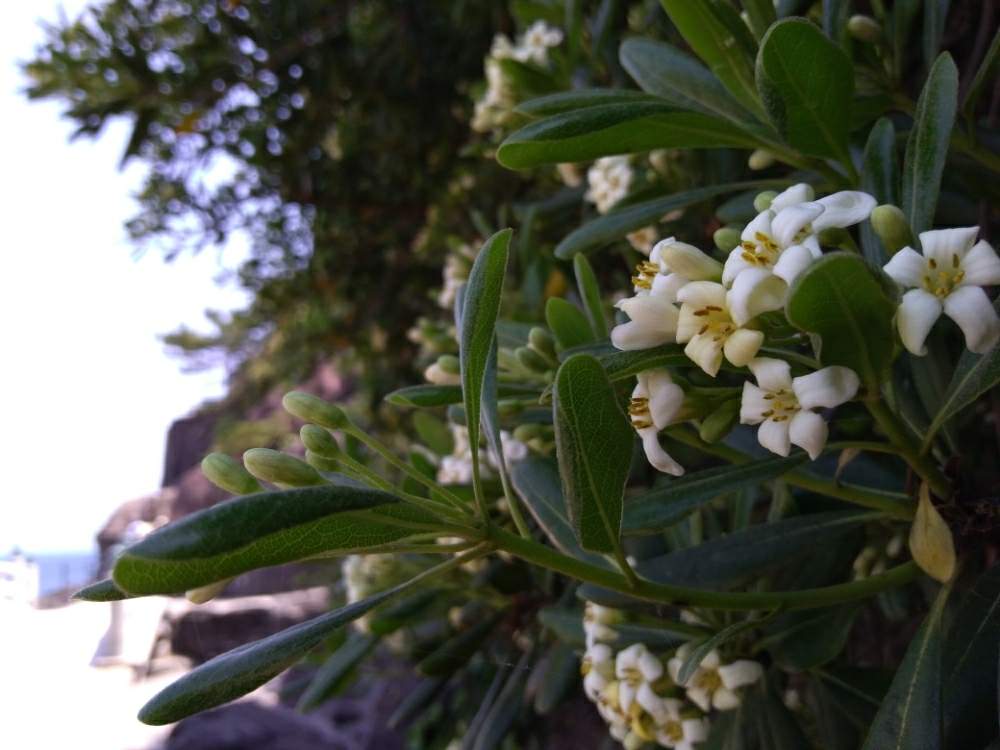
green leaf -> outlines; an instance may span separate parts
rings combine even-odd
[[[755,684],[745,689],[740,719],[745,728],[748,728],[756,740],[756,747],[768,750],[801,750],[811,745],[798,723],[795,716],[783,703],[770,681]]]
[[[893,317],[895,306],[871,270],[859,256],[843,252],[833,252],[825,255],[805,270],[792,285],[786,305],[786,315],[790,323],[800,329],[821,336],[819,358],[823,365],[839,365],[851,368],[872,393],[878,392],[880,384],[886,380],[893,353],[894,343]]]
[[[785,19],[773,25],[762,40],[757,60],[757,86],[771,120],[788,143],[806,154],[849,161],[848,142],[854,83],[854,71],[850,60],[841,47],[829,39],[814,24],[802,19]]]
[[[894,0],[891,11],[891,23],[893,50],[892,59],[894,80],[900,81],[907,62],[909,49],[911,45],[909,37],[918,12],[923,0]]]
[[[547,715],[558,707],[571,688],[575,686],[579,679],[579,661],[572,647],[564,643],[555,643],[540,664],[544,665],[543,678],[534,698],[533,706],[536,713],[541,716]]]
[[[557,297],[552,297],[546,302],[545,313],[546,321],[561,349],[567,349],[592,343],[594,340],[590,323],[587,318],[576,306],[564,299]]]
[[[666,344],[651,349],[624,351],[615,351],[610,353],[596,355],[611,381],[617,381],[629,378],[645,370],[657,367],[672,366],[685,366],[690,364],[690,360],[683,352],[683,347],[676,344]]]
[[[556,247],[555,254],[558,258],[567,260],[572,258],[578,253],[586,254],[622,238],[630,232],[657,222],[666,214],[721,195],[748,190],[758,191],[773,188],[780,189],[788,185],[787,180],[760,180],[707,186],[669,195],[614,209],[608,213],[578,228],[565,237]]]
[[[650,39],[637,37],[624,40],[619,51],[619,58],[623,67],[643,90],[678,107],[725,119],[745,130],[752,121],[752,117],[727,91],[715,76],[694,59],[671,45]]]
[[[888,692],[873,721],[862,750],[939,750],[942,746],[942,697],[941,693],[942,669],[943,613],[951,587],[945,586],[941,590],[930,612],[919,630],[913,638]]]
[[[90,584],[75,592],[71,598],[89,602],[108,602],[117,601],[134,598],[134,596],[123,591],[114,584],[113,580],[109,578]]]
[[[948,420],[983,394],[988,392],[1000,383],[1000,345],[984,354],[976,354],[966,350],[961,355],[939,409],[925,435],[923,448],[927,449],[937,432]]]
[[[966,92],[962,102],[962,108],[968,117],[972,118],[979,95],[983,88],[983,84],[988,80],[992,70],[1000,59],[1000,28],[998,28],[986,53],[975,75]]]
[[[850,0],[823,0],[823,31],[830,39],[839,44],[844,36],[845,28],[850,8]]]
[[[608,338],[608,329],[599,285],[591,265],[584,255],[578,254],[573,258],[575,275],[580,296],[584,302],[587,315],[595,339],[600,340]]]
[[[385,400],[397,406],[427,408],[462,403],[462,391],[460,385],[440,385],[424,384],[397,389],[386,396]],[[537,389],[527,386],[508,383],[498,385],[498,395],[502,397],[527,395],[537,393]]]
[[[518,715],[524,698],[524,687],[529,671],[530,653],[524,653],[504,684],[503,688],[484,719],[481,727],[476,735],[472,750],[494,750],[500,747]]]
[[[762,38],[768,29],[776,20],[775,3],[771,0],[743,0],[743,6],[748,18],[750,27],[754,35],[758,40]]]
[[[417,671],[426,676],[437,677],[450,675],[465,665],[480,648],[503,617],[503,612],[497,612],[457,634],[451,637],[417,664]]]
[[[413,424],[421,442],[439,456],[450,455],[453,451],[453,439],[452,432],[444,422],[426,412],[417,412],[413,417]]]
[[[862,157],[861,189],[874,196],[879,204],[896,204],[897,200],[896,180],[897,168],[895,131],[891,119],[881,118],[872,128]],[[862,246],[866,260],[881,268],[889,259],[881,242],[867,221],[861,225]]]
[[[622,514],[622,500],[633,449],[634,437],[632,428],[621,409],[614,389],[599,362],[593,357],[586,355],[574,355],[561,364],[556,376],[553,398],[553,413],[558,461],[570,518],[582,547],[586,550],[609,553],[619,551],[619,539]]]
[[[950,0],[924,0],[923,47],[924,60],[927,67],[931,68],[939,52]]]
[[[704,639],[692,645],[678,672],[676,683],[680,685],[687,683],[707,655],[738,634],[758,627],[763,618],[742,620],[735,622]]]
[[[705,148],[727,146],[754,147],[755,140],[731,124],[700,113],[680,110],[661,102],[635,102],[595,106],[556,115],[530,124],[507,137],[497,150],[497,159],[502,165],[511,169],[522,169],[547,164],[586,161],[609,155],[637,153],[659,148]]]
[[[415,580],[292,627],[256,642],[239,647],[209,660],[159,692],[139,712],[140,721],[152,725],[165,725],[231,701],[253,691],[291,666],[342,626],[360,617],[410,586]]]
[[[914,125],[907,142],[903,168],[902,193],[902,207],[916,235],[933,227],[938,196],[956,114],[958,89],[958,71],[950,55],[942,52],[933,66],[919,98],[914,116]]]
[[[660,0],[671,20],[694,51],[709,67],[712,72],[743,106],[759,117],[763,113],[754,88],[752,61],[754,42],[746,26],[732,7],[716,0]]]
[[[574,646],[585,646],[585,632],[583,628],[582,611],[575,609],[570,609],[554,606],[540,608],[537,617],[539,622],[557,636],[559,640]]]
[[[229,500],[188,516],[157,530],[126,550],[114,565],[113,583],[127,593],[138,595],[179,593],[255,569],[326,554],[369,549],[413,535],[415,524],[419,530],[438,523],[434,517],[400,502],[394,495],[368,488],[329,485],[255,494]]]
[[[352,633],[347,639],[326,661],[317,672],[297,703],[296,709],[301,712],[312,711],[337,694],[356,665],[368,655],[380,640],[375,636]]]
[[[782,475],[804,462],[807,457],[803,452],[787,457],[775,457],[743,464],[718,467],[701,471],[668,481],[661,486],[631,500],[626,504],[622,526],[623,534],[648,534],[657,533],[682,519],[694,510],[722,494],[735,492],[747,486],[761,483]]]
[[[438,588],[431,587],[416,591],[412,594],[397,600],[373,613],[369,619],[368,625],[371,633],[380,636],[386,636],[391,634],[424,615],[426,611],[436,603],[440,602],[445,592]]]
[[[645,103],[656,102],[655,98],[647,94],[629,89],[602,89],[598,88],[567,91],[532,99],[522,102],[515,107],[518,112],[536,118],[549,116],[600,105],[645,102]]]
[[[793,671],[804,671],[821,666],[833,660],[842,652],[854,622],[860,610],[856,604],[849,604],[844,606],[813,611],[787,613],[776,619],[771,630],[761,645],[766,644],[769,652],[779,665]]]

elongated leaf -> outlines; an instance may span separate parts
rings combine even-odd
[[[533,705],[535,712],[541,716],[545,716],[557,708],[572,687],[576,685],[579,679],[579,661],[571,646],[564,643],[555,643],[540,664],[544,664],[543,678],[535,695]]]
[[[134,596],[123,591],[116,586],[111,578],[98,581],[88,585],[77,591],[73,595],[73,599],[91,602],[108,602],[117,601],[134,598]]]
[[[608,338],[608,329],[599,285],[591,265],[584,255],[578,253],[574,258],[574,268],[579,294],[584,303],[593,334],[596,339],[601,340]]]
[[[378,642],[378,638],[370,635],[352,634],[327,660],[318,671],[297,703],[297,710],[304,712],[313,710],[335,695],[356,665],[369,654]]]
[[[937,432],[948,420],[983,394],[988,392],[1000,383],[1000,345],[985,354],[979,355],[966,350],[961,356],[938,411],[926,433],[923,446],[928,446]]]
[[[765,639],[769,652],[779,665],[794,671],[804,671],[821,666],[833,660],[842,652],[859,611],[857,604],[849,604],[843,606],[815,611],[785,613],[774,621],[772,630]]]
[[[752,147],[755,142],[751,137],[727,122],[700,113],[681,110],[660,102],[635,102],[595,106],[560,114],[532,123],[510,135],[498,148],[497,159],[502,165],[512,169],[521,169],[547,164],[585,161],[609,155],[636,153],[658,148],[701,148],[727,146]]]
[[[663,6],[672,21],[686,41],[736,99],[751,112],[758,115],[762,114],[762,109],[757,99],[754,86],[752,60],[754,41],[745,25],[732,7],[714,0],[660,0]]]
[[[902,209],[909,219],[915,235],[933,227],[936,206],[957,108],[958,82],[958,71],[950,55],[943,52],[932,67],[918,101],[914,118],[914,126],[907,142],[903,169],[902,192]]]
[[[616,393],[599,362],[589,355],[575,355],[565,361],[557,372],[553,398],[553,416],[560,473],[570,518],[582,547],[586,550],[609,553],[618,549],[622,512],[622,500],[633,448],[633,431],[618,403]]]
[[[716,185],[685,191],[612,210],[607,214],[579,227],[564,238],[555,249],[556,256],[562,259],[571,259],[577,253],[587,254],[614,241],[622,238],[630,232],[654,223],[671,211],[687,207],[721,195],[748,190],[758,191],[772,188],[779,189],[788,185],[788,181],[760,180]]]
[[[671,480],[665,484],[629,501],[626,505],[622,526],[623,534],[657,533],[687,516],[690,512],[722,494],[737,491],[745,487],[767,481],[783,474],[804,462],[807,456],[801,452],[788,457],[778,457],[742,464],[708,469]]]
[[[499,311],[512,231],[507,229],[494,234],[482,247],[474,263],[466,285],[460,319],[460,356],[462,389],[470,447],[474,464],[478,462],[480,431],[480,415],[487,368],[495,345],[497,319]]]
[[[897,200],[896,179],[897,169],[895,148],[896,144],[895,132],[892,122],[887,118],[882,118],[872,127],[863,155],[861,181],[862,190],[874,196],[879,204],[896,204]],[[862,246],[866,259],[871,263],[880,267],[889,260],[880,240],[872,229],[869,222],[864,222],[861,227]]]
[[[692,645],[678,672],[676,680],[677,684],[683,685],[691,678],[706,656],[736,635],[759,626],[759,621],[751,619],[735,622],[713,634],[709,637]]]
[[[851,368],[871,391],[877,392],[880,384],[886,379],[893,352],[894,336],[892,323],[895,307],[872,272],[858,255],[836,252],[824,256],[804,271],[791,287],[786,305],[786,315],[790,323],[802,330],[819,335],[822,341],[819,358],[824,365],[839,365]]]
[[[850,127],[854,80],[853,67],[846,53],[810,22],[800,19],[786,19],[773,25],[762,41],[757,60],[757,85],[769,117],[789,144],[809,155],[848,160],[847,144]]]
[[[114,565],[114,585],[128,593],[141,595],[179,593],[254,569],[326,554],[371,548],[412,535],[414,523],[420,528],[436,524],[434,517],[399,502],[392,494],[367,488],[331,485],[255,494],[229,500],[193,514],[156,531],[126,550]]]
[[[966,115],[971,117],[984,83],[988,80],[993,68],[1000,59],[1000,27],[997,28],[990,45],[973,79],[965,93],[962,103],[962,108]]]
[[[942,746],[942,717],[941,672],[944,611],[950,588],[945,585],[920,629],[914,637],[873,722],[862,750],[939,750]]]
[[[666,344],[651,349],[627,351],[615,351],[610,353],[596,355],[609,378],[614,381],[626,379],[648,369],[667,366],[683,366],[690,362],[680,345],[674,344]]]
[[[949,0],[924,0],[923,43],[924,62],[928,68],[932,66],[938,55],[942,36],[950,2]]]
[[[388,402],[400,406],[426,408],[462,403],[462,391],[460,385],[435,385],[428,384],[405,387],[392,392],[385,397]],[[533,393],[538,393],[536,389],[522,385],[508,383],[498,384],[498,397],[521,396]]]
[[[476,736],[472,750],[493,750],[500,747],[503,740],[513,725],[524,699],[524,687],[529,671],[530,653],[524,653],[509,676],[485,718]]]
[[[647,94],[629,89],[582,89],[562,92],[524,101],[517,105],[516,110],[531,117],[545,117],[590,107],[611,104],[655,102],[655,98]]]
[[[546,321],[553,334],[560,349],[567,349],[592,343],[594,339],[590,323],[587,318],[576,306],[564,299],[557,297],[552,297],[547,301],[545,311]]]
[[[619,58],[623,67],[644,91],[661,98],[681,108],[700,112],[730,121],[745,129],[752,121],[752,117],[727,91],[715,76],[694,59],[671,45],[650,39],[636,37],[625,40],[619,49]]]
[[[161,725],[172,723],[191,715],[221,705],[251,692],[291,666],[340,627],[358,618],[410,586],[412,581],[285,630],[256,642],[242,646],[213,658],[174,682],[151,699],[139,712],[139,719],[146,724]]]
[[[759,40],[763,37],[767,30],[777,19],[775,4],[772,0],[743,0],[743,6],[747,15],[750,27],[753,32],[755,37]]]
[[[845,27],[850,9],[850,0],[823,0],[823,31],[833,41],[839,43],[844,35]]]
[[[445,676],[452,674],[467,663],[490,635],[504,614],[498,612],[473,625],[464,631],[450,638],[418,663],[417,669],[421,674],[432,677]]]

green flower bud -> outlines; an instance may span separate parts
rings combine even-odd
[[[904,214],[898,207],[890,204],[884,204],[876,207],[870,215],[871,226],[880,239],[890,255],[894,254],[904,247],[913,246],[914,240],[912,232]]]
[[[542,435],[542,427],[538,424],[523,424],[517,426],[513,432],[513,437],[517,440],[525,443]]]
[[[704,442],[714,443],[724,438],[737,423],[740,409],[740,399],[733,399],[723,403],[706,417],[702,420],[699,430],[699,435]]]
[[[261,448],[247,450],[243,455],[244,463],[248,471],[260,480],[292,487],[302,487],[322,484],[324,481],[312,466],[297,458],[279,451]]]
[[[555,340],[549,331],[540,327],[533,327],[529,332],[529,345],[543,356],[557,362],[556,355]]]
[[[449,354],[444,354],[437,359],[437,363],[440,368],[447,373],[456,375],[460,375],[460,362],[457,356]]]
[[[300,438],[307,450],[324,457],[331,458],[336,458],[340,451],[340,446],[327,429],[312,424],[306,424],[300,430]]]
[[[213,599],[222,592],[232,579],[227,577],[227,579],[190,590],[185,593],[185,597],[194,604],[203,604]]]
[[[250,494],[259,491],[261,487],[255,478],[236,460],[226,454],[218,453],[212,453],[204,457],[201,463],[202,473],[208,480],[221,489],[236,495]]]
[[[754,207],[756,211],[761,212],[769,208],[774,199],[779,194],[775,191],[764,191],[757,195],[754,200]]]
[[[748,167],[752,170],[757,171],[765,169],[773,165],[777,161],[773,153],[764,149],[757,149],[751,153],[748,159]]]
[[[318,471],[323,472],[338,472],[341,468],[337,460],[320,455],[311,451],[307,450],[305,455],[305,459],[307,463]]]
[[[857,14],[850,17],[847,23],[847,28],[852,37],[860,41],[870,43],[878,43],[882,38],[882,27],[875,19],[869,16],[861,14]]]
[[[550,364],[534,349],[527,347],[518,347],[515,351],[515,355],[519,363],[524,367],[532,371],[540,373],[548,372],[551,368]]]
[[[343,429],[348,427],[351,423],[344,411],[339,407],[310,394],[298,391],[294,391],[285,395],[282,401],[284,407],[290,414],[307,422],[312,422],[328,429]]]
[[[740,244],[741,238],[741,232],[735,228],[729,227],[722,227],[714,232],[713,236],[713,240],[717,248],[722,252],[729,253]]]

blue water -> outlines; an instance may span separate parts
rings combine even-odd
[[[72,587],[77,588],[91,581],[95,577],[98,558],[96,552],[69,552],[67,553],[55,553],[33,554],[29,556],[39,565],[40,588],[39,595],[43,596],[65,588]]]

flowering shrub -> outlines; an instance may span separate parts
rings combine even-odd
[[[492,748],[515,735],[525,747],[544,746],[545,717],[580,690],[626,748],[983,748],[996,746],[999,579],[996,511],[1000,318],[990,289],[1000,284],[1000,259],[987,239],[993,190],[975,179],[1000,165],[977,126],[977,102],[1000,44],[963,81],[960,120],[958,68],[940,47],[941,4],[928,3],[921,35],[928,73],[908,74],[912,3],[847,20],[841,3],[823,3],[822,25],[746,0],[742,17],[729,2],[663,0],[672,43],[636,36],[621,41],[616,60],[640,90],[624,85],[617,65],[602,63],[607,10],[585,21],[572,9],[562,30],[544,3],[518,36],[494,39],[471,124],[503,166],[536,172],[555,194],[511,207],[519,233],[481,223],[486,240],[456,242],[444,268],[440,319],[415,323],[426,380],[388,395],[393,406],[415,410],[412,436],[387,444],[337,406],[296,391],[283,404],[302,426],[303,458],[258,448],[238,461],[216,453],[202,464],[207,477],[238,497],[159,530],[121,555],[110,579],[80,593],[91,600],[194,591],[200,601],[219,583],[254,568],[323,556],[346,556],[344,607],[202,665],[150,701],[139,718],[164,724],[238,697],[277,675],[352,621],[362,623],[363,646],[341,646],[307,692],[306,708],[329,694],[321,676],[354,666],[379,640],[406,629],[405,650],[425,680],[395,719],[448,715],[447,721],[415,723],[414,746]],[[655,9],[639,4],[628,15],[634,29]],[[977,227],[963,206],[979,199],[985,195]],[[768,170],[767,179],[745,179],[744,170]],[[916,105],[906,97],[911,80],[919,82]]]

